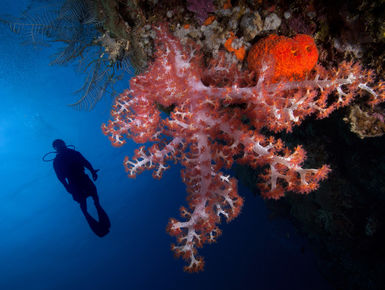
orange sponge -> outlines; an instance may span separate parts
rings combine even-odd
[[[318,51],[313,38],[309,35],[299,34],[292,38],[288,38],[284,36],[279,36],[275,34],[272,34],[267,37],[257,42],[249,51],[247,59],[249,69],[259,72],[264,62],[274,66],[274,80],[277,80],[281,78],[303,78],[305,74],[313,69],[317,62],[318,58]]]

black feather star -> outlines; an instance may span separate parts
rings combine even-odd
[[[125,71],[131,71],[130,65],[127,65],[127,58],[112,61],[103,51],[103,44],[97,39],[102,38],[103,24],[98,17],[95,1],[91,0],[71,0],[55,1],[55,4],[43,4],[48,1],[35,0],[29,8],[19,18],[0,18],[0,23],[7,25],[12,32],[20,35],[23,40],[23,44],[37,46],[48,46],[54,43],[60,43],[60,47],[57,52],[53,55],[50,64],[55,65],[63,65],[71,63],[77,63],[79,71],[86,74],[84,85],[75,93],[81,95],[77,102],[69,105],[78,110],[91,110],[102,97],[107,94],[115,94],[113,86],[116,82],[122,78],[121,74]]]

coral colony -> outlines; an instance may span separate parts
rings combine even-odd
[[[241,71],[236,65],[229,63],[221,52],[207,65],[203,64],[199,48],[191,42],[184,45],[170,33],[164,24],[154,28],[157,32],[155,60],[149,66],[146,72],[131,79],[130,88],[117,97],[111,112],[112,120],[102,126],[104,134],[108,136],[114,146],[122,146],[128,138],[138,143],[153,142],[152,146],[147,149],[143,146],[137,149],[133,158],[124,160],[124,166],[130,177],[134,177],[146,169],[153,169],[154,178],[161,178],[170,160],[180,163],[184,168],[181,173],[188,192],[188,208],[181,207],[182,220],[171,219],[166,230],[178,240],[171,250],[187,261],[185,271],[194,272],[203,270],[204,260],[196,252],[205,243],[215,242],[221,232],[217,226],[223,217],[228,222],[238,216],[244,200],[237,194],[237,181],[220,170],[231,167],[234,161],[256,168],[261,167],[265,168],[259,187],[264,198],[280,199],[287,191],[306,194],[318,188],[320,181],[326,178],[330,169],[326,164],[317,169],[309,169],[301,167],[307,155],[300,145],[293,150],[288,150],[280,139],[262,135],[262,128],[275,132],[290,131],[294,125],[299,125],[305,117],[314,114],[319,118],[325,118],[333,111],[348,104],[356,94],[368,94],[370,104],[377,104],[385,98],[385,82],[374,83],[373,72],[362,68],[359,64],[342,62],[338,67],[328,70],[317,64],[318,51],[311,36],[301,34],[291,38],[273,35],[259,41],[250,49],[247,57],[248,69]],[[159,107],[172,108],[168,117],[161,118]]]

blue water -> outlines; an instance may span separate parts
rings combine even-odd
[[[121,148],[113,148],[99,127],[108,120],[112,99],[106,97],[92,112],[78,112],[67,106],[78,98],[72,93],[82,85],[83,76],[75,73],[71,66],[65,67],[49,66],[49,56],[54,52],[54,48],[35,48],[21,45],[20,38],[2,28],[0,44],[0,200],[0,290],[26,289],[30,290],[57,289],[117,289],[246,289],[272,290],[291,289],[331,289],[320,275],[316,266],[316,260],[305,240],[298,235],[290,223],[283,221],[270,221],[263,200],[253,195],[240,184],[239,193],[245,200],[245,205],[240,216],[229,224],[221,224],[223,234],[216,244],[204,246],[200,252],[206,259],[205,271],[197,274],[188,274],[183,272],[184,261],[174,258],[169,245],[175,240],[166,233],[165,228],[170,217],[179,218],[179,207],[185,204],[185,187],[180,178],[180,167],[174,165],[165,174],[162,180],[154,180],[148,171],[133,179],[127,178],[122,165],[124,155],[132,156],[137,145],[132,142]],[[52,151],[51,144],[55,138],[62,138],[69,144],[73,144],[95,167],[100,169],[99,178],[96,182],[101,203],[110,218],[112,226],[109,234],[101,239],[91,231],[78,205],[64,189],[56,177],[51,164],[42,162],[41,157],[47,152]],[[9,13],[17,14],[27,5],[28,1],[1,0],[0,14]],[[96,214],[90,201],[90,213]],[[304,245],[307,250],[303,253],[299,250]],[[122,89],[129,84],[125,80]]]

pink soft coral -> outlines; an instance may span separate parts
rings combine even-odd
[[[146,72],[131,79],[129,89],[117,97],[111,113],[113,120],[102,126],[104,132],[115,146],[122,146],[127,138],[140,143],[154,142],[150,148],[139,147],[132,159],[126,158],[123,163],[129,176],[134,177],[145,169],[153,169],[154,178],[160,178],[167,167],[166,162],[172,160],[183,164],[182,178],[187,187],[189,208],[181,207],[182,222],[172,218],[167,228],[168,232],[177,237],[177,244],[171,246],[177,256],[182,256],[188,263],[184,270],[197,272],[203,268],[203,259],[197,255],[197,248],[208,242],[214,242],[221,233],[217,226],[223,216],[228,222],[240,214],[243,201],[237,192],[236,180],[225,174],[221,170],[232,166],[234,161],[244,163],[254,168],[262,166],[267,167],[260,185],[262,197],[278,199],[288,190],[304,194],[316,189],[320,180],[325,179],[330,167],[324,165],[319,169],[304,169],[302,165],[305,158],[305,152],[300,145],[292,151],[286,148],[281,140],[262,135],[261,130],[265,128],[278,132],[284,130],[290,131],[293,125],[299,125],[306,116],[315,113],[322,119],[335,109],[347,105],[354,95],[363,90],[370,93],[372,104],[384,99],[384,87],[382,83],[373,88],[369,86],[372,82],[372,72],[362,70],[359,65],[343,63],[335,70],[327,71],[318,65],[305,79],[297,80],[282,79],[278,82],[273,81],[274,72],[269,65],[270,60],[266,58],[258,73],[258,80],[254,81],[248,73],[238,71],[235,66],[225,62],[223,56],[213,61],[209,69],[202,73],[199,49],[193,43],[184,48],[177,39],[170,35],[165,26],[157,28],[156,52],[155,59]],[[167,118],[161,118],[158,105],[165,107],[172,106],[173,110]],[[331,93],[336,93],[336,98],[328,99]]]

